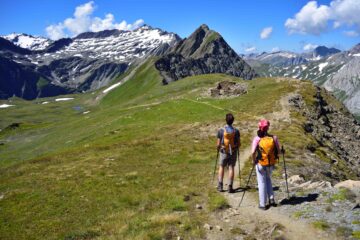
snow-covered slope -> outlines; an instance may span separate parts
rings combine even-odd
[[[167,48],[177,42],[179,38],[176,34],[168,33],[156,28],[152,28],[146,25],[132,31],[107,30],[100,32],[91,32],[83,33],[72,39],[71,43],[54,52],[50,52],[46,51],[29,57],[33,62],[39,62],[39,60],[46,64],[56,59],[75,57],[95,59],[100,59],[119,63],[122,62],[130,62],[136,59],[145,57],[152,53],[156,55],[157,51],[162,51],[162,48]]]
[[[4,57],[4,81],[11,76],[13,82],[22,82],[17,78],[15,66],[12,70],[5,66],[8,61],[18,68],[25,68],[25,72],[32,75],[41,80],[41,84],[35,85],[31,90],[31,96],[25,96],[21,89],[25,89],[27,86],[20,86],[20,90],[14,91],[7,89],[5,94],[0,88],[0,98],[9,97],[17,93],[15,92],[22,92],[19,96],[27,99],[31,99],[37,96],[46,96],[54,94],[38,89],[33,89],[37,86],[47,86],[50,84],[52,89],[59,87],[67,92],[79,92],[97,89],[107,85],[117,76],[127,70],[130,65],[137,62],[142,61],[149,56],[155,56],[160,55],[181,40],[176,34],[167,32],[160,29],[145,25],[135,30],[131,31],[108,30],[97,32],[85,32],[73,38],[64,38],[53,42],[45,39],[32,37],[33,36],[22,34],[14,34],[6,36],[7,40],[0,38],[0,44],[5,46],[0,48],[0,57]],[[14,46],[15,44],[33,50],[31,51]],[[18,52],[11,50],[19,48]],[[0,80],[3,78],[0,73]]]
[[[265,52],[258,54],[245,55],[244,58],[247,61],[251,64],[259,63],[260,64],[270,64],[274,66],[283,67],[295,65],[305,63],[309,61],[300,54],[295,53],[286,51],[276,51],[278,52],[273,52],[269,53]]]
[[[3,36],[0,36],[10,41],[16,45],[20,47],[35,51],[38,50],[43,50],[47,48],[52,42],[52,41],[46,38],[42,37],[34,36],[26,34],[18,34],[15,33],[7,35]]]
[[[351,112],[357,115],[360,115],[360,43],[348,51],[340,52],[331,54],[324,53],[324,56],[317,55],[317,57],[312,59],[308,58],[308,61],[304,63],[294,64],[285,66],[276,64],[275,62],[248,61],[262,76],[268,76],[273,77],[278,76],[295,78],[303,80],[311,80],[318,85],[323,86],[328,90],[334,93],[346,106]],[[337,52],[332,49],[328,49],[333,52]]]

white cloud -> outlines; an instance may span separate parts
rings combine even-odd
[[[116,23],[114,15],[110,13],[106,14],[105,18],[95,17],[91,17],[96,7],[95,6],[93,1],[89,2],[84,4],[76,7],[74,14],[74,17],[66,18],[63,22],[56,24],[51,25],[46,28],[47,35],[54,40],[64,37],[70,36],[74,36],[87,31],[91,31],[95,32],[109,29],[128,30],[132,30],[137,28],[144,24],[144,21],[141,19],[136,20],[134,23],[128,23],[124,20],[119,23]]]
[[[332,25],[335,29],[345,25],[349,27],[354,27],[357,33],[360,33],[360,0],[332,0],[329,5],[318,5],[317,1],[310,1],[292,18],[288,18],[285,23],[285,26],[288,30],[290,34],[296,33],[305,34],[311,34],[318,35],[328,30],[328,26],[332,21]]]
[[[125,20],[120,23],[115,23],[115,19],[113,15],[114,14],[107,14],[104,19],[103,19],[96,17],[94,18],[90,27],[89,26],[89,30],[94,31],[102,31],[108,29],[128,30],[136,29],[137,28],[144,24],[144,20],[140,19],[131,24],[128,24]]]
[[[334,17],[338,23],[339,27],[341,25],[355,26],[359,32],[360,30],[360,1],[358,0],[335,0],[330,3],[330,4]]]
[[[343,33],[347,36],[351,37],[355,37],[359,36],[359,33],[355,31],[344,31]]]
[[[308,51],[310,51],[316,48],[317,47],[319,46],[314,44],[309,43],[305,45],[304,44],[303,50]]]
[[[279,47],[275,47],[273,48],[272,48],[271,52],[276,52],[280,51],[280,48]]]
[[[46,28],[47,35],[53,40],[62,38],[67,37],[67,36],[64,31],[64,26],[60,23],[56,25],[51,25],[47,27]]]
[[[75,12],[74,14],[75,18],[79,18],[86,17],[92,14],[95,8],[93,0],[89,2],[84,4],[76,7]]]
[[[289,33],[299,33],[304,34],[309,33],[313,34],[318,35],[323,32],[326,31],[328,22],[331,15],[329,6],[321,5],[319,7],[316,1],[310,1],[296,14],[294,18],[290,18],[285,21],[285,26],[289,31]]]
[[[252,46],[252,47],[245,48],[245,52],[252,52],[256,51],[256,47]]]
[[[267,27],[265,28],[261,31],[260,36],[261,39],[265,39],[269,38],[273,30],[273,28],[271,27]]]

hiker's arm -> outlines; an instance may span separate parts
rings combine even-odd
[[[241,145],[240,131],[237,131],[237,143],[238,143],[236,147],[237,148],[239,149]]]
[[[252,153],[252,159],[253,165],[256,165],[257,164],[256,155],[256,151]]]
[[[217,133],[217,145],[216,143],[217,147],[218,152],[221,148],[221,144],[222,134],[223,134],[220,128]]]
[[[221,142],[220,138],[217,138],[217,150],[219,151],[221,147]]]
[[[253,139],[252,146],[252,159],[254,166],[257,162],[256,155],[257,155],[257,151],[256,151],[258,144],[260,140],[260,138],[256,137]]]
[[[278,136],[274,136],[275,145],[277,149],[277,152],[280,153],[281,153],[281,147],[279,143],[279,141],[277,137]]]

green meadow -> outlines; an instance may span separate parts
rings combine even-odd
[[[121,86],[104,95],[100,90],[84,94],[69,95],[75,100],[56,102],[51,98],[28,101],[13,98],[11,104],[16,106],[0,110],[0,156],[0,239],[170,239],[180,236],[187,239],[204,237],[203,225],[210,213],[226,205],[222,196],[216,192],[211,180],[216,155],[215,138],[218,127],[224,125],[225,113],[232,112],[235,116],[235,126],[240,129],[243,149],[249,146],[258,121],[264,115],[280,110],[279,99],[297,88],[289,81],[282,82],[264,78],[248,81],[222,74],[216,74],[196,76],[177,81],[165,86],[161,84],[161,78],[150,60],[137,69],[135,74]],[[289,153],[304,149],[304,145],[296,140],[303,137],[305,142],[314,140],[304,136],[302,128],[303,119],[299,116],[291,127],[286,123],[273,129],[284,144],[293,146]],[[209,97],[208,90],[225,80],[248,83],[248,93],[235,98],[217,99]],[[310,96],[315,91],[310,82],[304,82],[301,91]],[[296,163],[296,155],[289,158],[289,166]],[[200,203],[205,209],[199,210],[194,207]],[[124,77],[119,75],[117,81]]]

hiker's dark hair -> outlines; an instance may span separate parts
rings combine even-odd
[[[227,113],[229,114],[226,114],[226,122],[228,125],[232,125],[234,121],[234,117],[231,113]]]
[[[259,130],[257,132],[258,137],[262,138],[266,136],[267,135],[267,131],[263,131]]]

